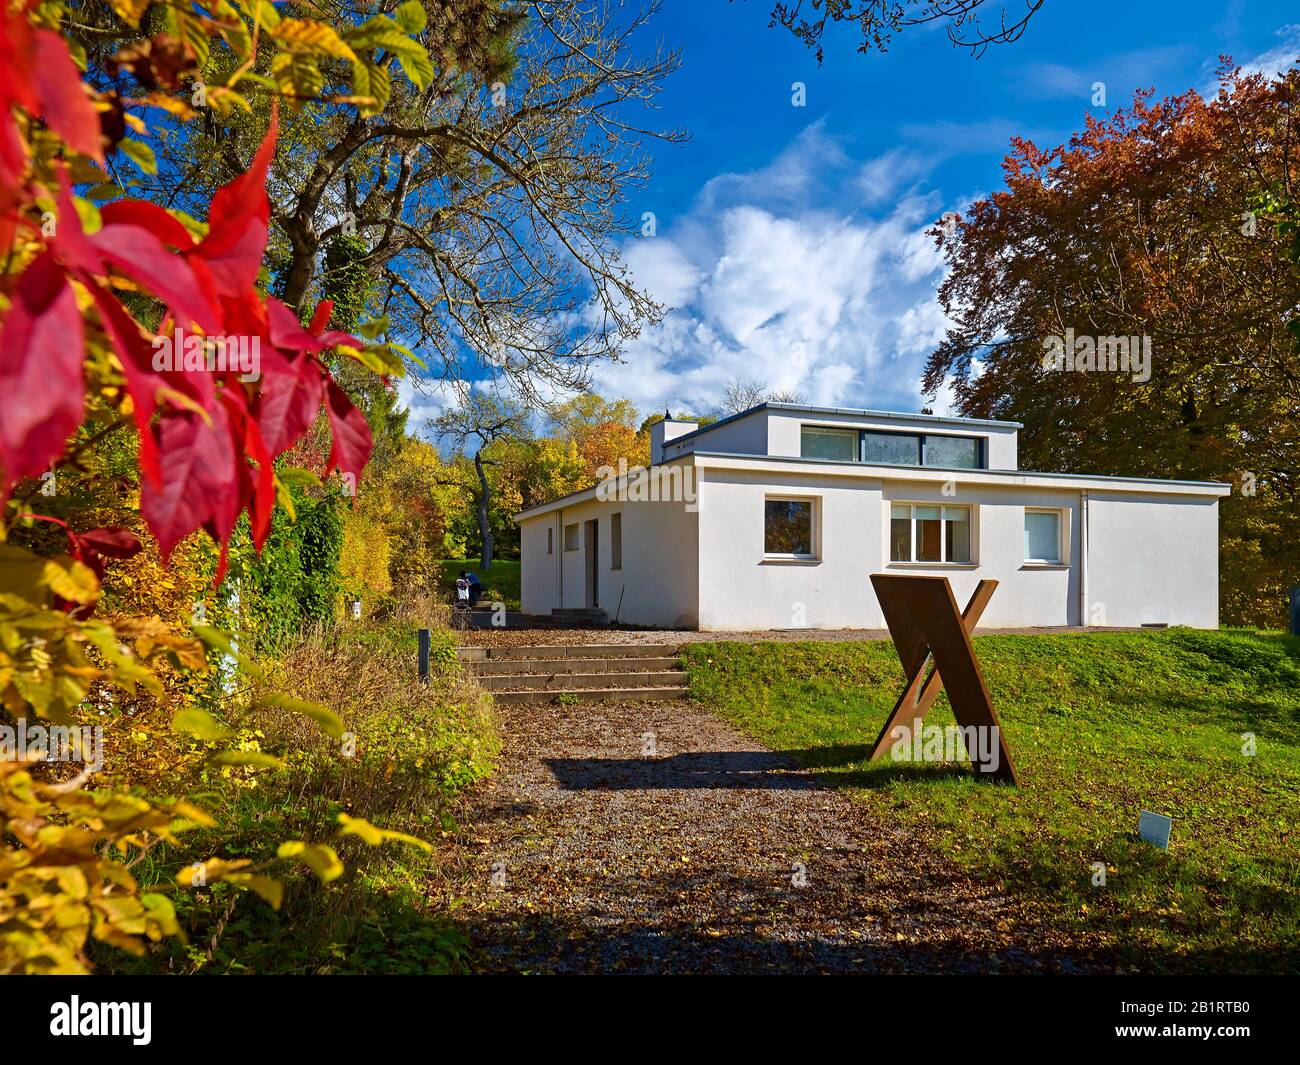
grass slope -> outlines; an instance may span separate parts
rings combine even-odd
[[[864,761],[905,679],[890,643],[694,644],[686,652],[692,694],[762,741],[790,753],[892,820],[927,834],[958,863],[999,880],[1067,931],[1102,933],[1136,968],[1181,971],[1300,971],[1300,640],[1266,632],[1171,630],[1167,632],[977,636],[975,646],[1023,784],[1019,789],[977,781],[967,766]],[[1143,808],[1174,817],[1172,844],[1167,854],[1137,839],[1136,823]],[[952,713],[943,697],[929,720],[951,725]],[[1105,886],[1093,886],[1097,861],[1106,865]],[[1246,732],[1254,735],[1255,754],[1246,754]]]

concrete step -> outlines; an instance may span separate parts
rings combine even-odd
[[[548,703],[556,701],[561,695],[568,695],[585,702],[616,701],[663,701],[684,698],[688,689],[684,687],[664,687],[578,689],[564,690],[532,690],[495,692],[493,696],[497,703]]]
[[[504,659],[485,659],[468,663],[476,675],[483,678],[521,674],[623,674],[627,672],[639,672],[677,670],[680,663],[677,657],[630,656],[626,658],[581,658],[508,660]]]
[[[576,674],[571,673],[480,676],[478,683],[494,693],[525,690],[581,690],[673,687],[678,688],[686,685],[687,673],[679,670],[662,670],[653,672]]]
[[[574,658],[599,659],[676,656],[680,651],[680,646],[673,644],[613,644],[559,645],[548,645],[497,647],[490,648],[467,646],[457,648],[457,656],[464,662],[493,661],[513,661],[537,659]]]

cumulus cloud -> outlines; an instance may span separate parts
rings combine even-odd
[[[1251,57],[1235,60],[1245,74],[1262,74],[1269,78],[1274,78],[1295,66],[1300,57],[1300,23],[1281,26],[1273,35],[1279,40],[1277,45]],[[1217,79],[1208,82],[1198,90],[1201,96],[1207,99],[1216,96],[1220,88]]]
[[[802,133],[767,166],[753,172],[721,174],[706,184],[689,213],[655,236],[631,241],[625,255],[636,279],[671,310],[659,326],[648,329],[625,349],[623,362],[595,367],[593,384],[604,394],[630,398],[646,413],[668,407],[702,413],[714,407],[728,379],[758,379],[774,390],[802,392],[815,404],[917,410],[923,403],[918,384],[924,359],[948,326],[934,296],[943,266],[927,230],[944,210],[943,197],[927,183],[935,158],[965,146],[917,151],[904,147],[873,159],[855,159],[817,123]],[[965,143],[987,143],[988,130]]]

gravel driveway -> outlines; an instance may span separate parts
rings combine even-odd
[[[523,704],[498,706],[504,748],[500,770],[469,798],[459,817],[469,895],[455,915],[468,925],[480,970],[512,972],[745,973],[755,972],[1069,972],[1110,968],[1101,951],[1084,943],[1062,944],[1021,904],[955,871],[924,839],[883,822],[864,804],[820,785],[808,772],[739,734],[696,703]]]

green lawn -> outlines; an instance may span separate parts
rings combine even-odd
[[[905,679],[891,643],[696,644],[686,651],[691,694],[758,739],[816,769],[885,817],[929,835],[959,864],[1000,881],[1064,931],[1101,933],[1142,970],[1300,972],[1300,640],[1266,632],[1172,630],[1168,632],[977,636],[975,646],[1023,784],[1019,789],[976,780],[968,767],[864,760]],[[1137,838],[1136,824],[1143,808],[1174,817],[1172,841],[1167,854]],[[943,698],[929,720],[951,725],[952,714]],[[1095,862],[1106,863],[1106,885],[1093,886]],[[1247,756],[1245,733],[1253,733],[1256,753]]]
[[[454,596],[454,586],[461,569],[476,573],[483,585],[485,594],[495,602],[504,602],[508,610],[518,610],[520,605],[520,560],[493,559],[490,570],[484,571],[480,568],[479,559],[440,560],[441,576],[440,587],[450,601]]]

